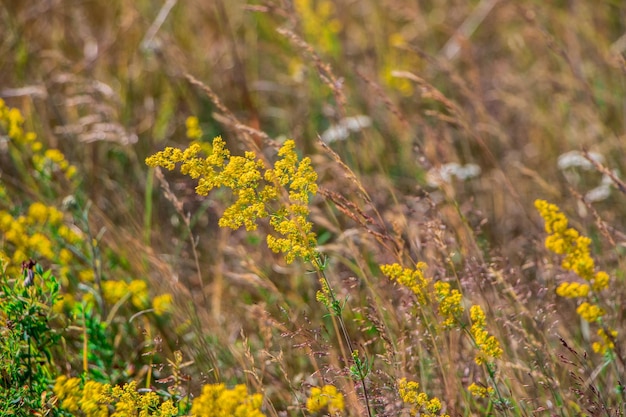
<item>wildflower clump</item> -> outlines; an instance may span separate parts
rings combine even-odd
[[[88,381],[83,383],[81,379],[75,377],[69,378],[65,375],[61,375],[56,379],[53,391],[60,401],[61,409],[67,411],[76,415],[80,412],[87,417],[109,417],[108,407],[103,399],[106,389],[105,385],[94,381]]]
[[[557,287],[556,292],[560,297],[577,299],[581,301],[576,311],[581,318],[590,323],[600,322],[606,311],[597,304],[598,293],[608,287],[610,279],[608,274],[604,271],[596,271],[594,260],[591,256],[589,247],[592,241],[588,237],[580,235],[578,231],[568,226],[568,218],[560,211],[559,207],[544,200],[535,200],[535,206],[545,223],[545,230],[548,234],[545,241],[546,248],[558,255],[564,255],[561,265],[564,269],[571,271],[583,279],[584,283],[574,282],[563,282]],[[595,352],[605,353],[614,348],[613,341],[618,332],[607,328],[606,330],[600,329],[598,333],[602,341],[593,343],[592,347]]]
[[[489,358],[497,359],[501,356],[503,352],[497,339],[493,335],[489,335],[486,329],[486,319],[485,314],[481,307],[477,305],[473,305],[470,309],[470,315],[472,322],[470,332],[479,351],[475,358],[475,362],[479,365],[489,362]]]
[[[565,269],[573,272],[589,284],[582,284],[584,296],[588,293],[588,285],[597,292],[607,288],[609,283],[609,275],[603,271],[596,272],[594,261],[590,254],[589,246],[592,240],[587,237],[581,235],[574,229],[568,227],[568,220],[558,207],[543,200],[535,200],[535,206],[545,222],[545,229],[548,234],[545,241],[546,248],[559,255],[565,255],[561,265]],[[573,297],[572,293],[580,292],[580,286],[562,286],[560,291],[562,296]]]
[[[434,284],[435,291],[439,305],[438,310],[440,315],[444,318],[443,326],[447,328],[453,327],[459,320],[461,315],[464,311],[464,307],[462,305],[462,295],[457,289],[451,289],[450,283],[439,281]]]
[[[312,388],[306,404],[308,411],[313,412],[319,412],[325,410],[332,415],[342,412],[344,409],[344,397],[342,393],[338,391],[334,385],[325,385],[322,387],[314,387]]]
[[[474,383],[473,383],[468,386],[468,390],[474,397],[479,398],[485,398],[491,396],[495,391],[492,387],[488,387]]]
[[[33,132],[25,131],[23,127],[24,119],[21,113],[18,109],[8,107],[4,101],[0,98],[0,130],[4,131],[10,140],[12,145],[19,149],[28,149],[32,156],[31,162],[39,176],[45,178],[49,179],[54,172],[59,171],[64,175],[66,179],[73,179],[77,172],[76,167],[70,164],[65,158],[62,152],[57,149],[46,149],[41,141],[37,141],[37,135]]]
[[[432,279],[425,278],[423,272],[427,265],[422,262],[418,263],[414,269],[404,268],[400,264],[382,265],[381,270],[386,276],[411,290],[417,297],[420,304],[426,304],[429,302],[428,287]]]
[[[87,381],[83,383],[80,378],[69,378],[65,376],[59,376],[56,380],[53,391],[60,401],[61,408],[76,415],[80,414],[89,417],[125,417],[129,416],[150,417],[172,417],[178,415],[178,410],[171,400],[162,401],[156,392],[138,393],[135,381],[114,388],[109,384],[104,384],[94,381]],[[116,410],[110,415],[109,406]]]
[[[441,414],[442,406],[441,401],[436,397],[429,398],[427,394],[419,390],[419,383],[414,381],[407,381],[405,377],[398,381],[398,391],[401,398],[405,404],[411,405],[410,416],[435,417],[435,416],[450,417],[446,414]]]
[[[10,271],[15,273],[17,266],[26,258],[44,258],[60,265],[67,265],[73,256],[66,247],[76,246],[82,239],[77,233],[70,229],[64,223],[64,214],[53,206],[48,206],[40,202],[33,202],[23,214],[13,214],[5,210],[0,210],[0,230],[3,234],[6,243],[12,247],[13,253]]]
[[[269,223],[278,236],[267,235],[267,246],[276,253],[283,253],[288,264],[299,258],[312,262],[317,256],[316,236],[308,219],[309,211],[308,204],[311,196],[317,193],[317,175],[313,169],[309,158],[298,160],[294,140],[287,140],[279,150],[278,159],[272,168],[267,168],[254,152],[245,152],[244,156],[232,156],[221,137],[215,137],[212,144],[212,152],[204,158],[197,155],[202,151],[200,145],[194,143],[184,150],[169,147],[145,159],[148,165],[154,167],[162,167],[172,171],[179,163],[181,173],[197,180],[196,194],[206,196],[213,188],[224,187],[231,189],[236,197],[236,201],[225,210],[219,221],[220,226],[235,229],[244,227],[248,230],[256,230],[259,220],[269,217]],[[199,129],[196,125],[192,124],[192,129]]]
[[[264,397],[260,394],[249,394],[245,385],[240,384],[231,389],[226,388],[225,384],[221,383],[219,384],[209,384],[204,386],[200,396],[194,399],[191,410],[191,414],[197,417],[261,417],[266,416],[260,410]]]
[[[131,416],[148,417],[152,416],[157,417],[170,417],[178,415],[178,411],[170,399],[161,403],[160,397],[153,391],[145,393],[139,393],[136,387],[136,383],[133,381],[121,387],[119,386],[111,387],[108,383],[102,388],[103,394],[99,396],[99,401],[103,403],[115,405],[115,411],[110,417],[122,417]]]

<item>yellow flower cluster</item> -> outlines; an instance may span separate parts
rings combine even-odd
[[[219,384],[208,384],[203,387],[201,395],[194,399],[192,405],[191,414],[197,417],[261,417],[265,416],[260,410],[263,400],[262,394],[249,394],[245,385],[241,384],[236,386],[232,389],[227,389],[225,385],[221,383]]]
[[[153,391],[145,393],[138,393],[136,386],[134,381],[124,385],[123,387],[118,386],[112,387],[106,383],[103,388],[103,393],[100,397],[100,401],[109,404],[115,404],[115,411],[110,417],[125,417],[129,416],[148,417],[152,416],[169,417],[178,415],[178,410],[170,400],[161,403],[159,396]]]
[[[306,404],[308,411],[313,412],[319,412],[325,410],[332,415],[340,413],[343,411],[345,406],[344,401],[344,397],[342,393],[340,393],[334,385],[325,385],[322,387],[313,387]]]
[[[595,272],[595,266],[594,261],[590,254],[589,246],[591,241],[587,236],[581,236],[574,228],[568,228],[568,218],[559,210],[558,206],[549,203],[543,200],[535,200],[535,206],[545,222],[545,229],[548,234],[545,243],[546,248],[557,254],[565,256],[562,262],[562,267],[575,273],[583,279],[591,284],[591,288],[597,292],[607,288],[609,283],[609,277],[607,273],[603,271]],[[579,291],[580,287],[564,287],[561,291],[565,296],[572,297],[566,290],[570,289],[575,292]]]
[[[473,383],[468,387],[468,391],[475,397],[480,398],[485,398],[491,396],[494,392],[495,390],[491,387],[487,387]]]
[[[25,215],[12,216],[8,211],[0,210],[0,231],[4,236],[3,244],[12,246],[13,254],[11,260],[11,267],[10,272],[17,272],[21,262],[30,258],[44,258],[62,266],[67,265],[72,258],[71,252],[61,246],[73,246],[79,243],[83,238],[63,223],[63,214],[54,207],[45,205],[39,202],[35,202],[29,206]],[[52,239],[55,235],[61,240],[61,244],[54,244]]]
[[[165,293],[154,297],[152,303],[152,308],[154,309],[154,313],[158,316],[162,316],[169,312],[170,312],[172,304],[172,295],[168,293]]]
[[[605,314],[605,311],[600,307],[596,305],[586,302],[582,302],[576,311],[582,318],[588,322],[592,323],[597,321],[601,317]]]
[[[427,394],[419,391],[419,383],[412,381],[407,381],[405,377],[398,381],[398,391],[403,402],[411,405],[410,416],[433,417],[437,416],[450,417],[446,414],[440,414],[442,407],[440,400],[436,397],[429,398]]]
[[[186,136],[193,140],[198,140],[202,137],[203,133],[200,127],[198,118],[194,116],[191,116],[186,119]]]
[[[434,282],[431,290],[430,286],[432,279],[424,278],[423,271],[427,266],[424,262],[419,262],[415,269],[403,268],[400,264],[381,265],[381,271],[392,280],[396,280],[402,285],[408,287],[418,298],[420,307],[430,304],[432,299],[436,299],[438,306],[438,313],[443,319],[442,327],[449,329],[458,325],[464,328],[462,315],[465,310],[462,302],[463,298],[460,290],[452,289],[449,283],[441,281]],[[470,316],[472,323],[470,333],[479,351],[475,358],[476,363],[480,365],[489,362],[486,358],[499,358],[503,352],[495,336],[490,336],[486,330],[486,323],[485,314],[479,305],[473,305],[470,309]]]
[[[602,341],[600,342],[594,342],[592,345],[592,349],[597,353],[604,354],[608,351],[612,351],[615,347],[614,342],[617,336],[617,331],[613,330],[609,330],[609,334],[606,333],[604,329],[600,328],[597,332],[598,337],[599,336]]]
[[[23,128],[24,120],[20,111],[15,108],[9,108],[4,101],[0,98],[0,126],[6,133],[9,138],[18,143],[33,143],[36,139],[36,134],[29,132],[25,132]]]
[[[215,187],[229,187],[238,199],[226,209],[219,221],[220,226],[236,229],[243,226],[248,230],[255,230],[259,219],[269,217],[269,223],[279,236],[267,235],[267,246],[277,253],[281,252],[285,254],[285,259],[289,264],[299,257],[307,261],[314,259],[317,254],[316,245],[316,236],[312,229],[312,225],[307,219],[309,212],[308,204],[310,196],[317,192],[317,175],[313,169],[309,158],[303,158],[299,163],[295,148],[295,141],[287,140],[278,152],[279,159],[275,163],[273,169],[265,169],[263,162],[252,152],[247,152],[242,156],[231,156],[220,136],[213,140],[211,154],[204,158],[198,156],[201,149],[200,144],[193,144],[184,150],[169,147],[145,160],[148,165],[153,167],[160,166],[172,171],[180,163],[181,173],[199,181],[195,193],[205,196]],[[286,192],[288,197],[280,199]]]
[[[435,293],[439,302],[439,312],[442,317],[445,318],[443,325],[444,327],[449,328],[454,327],[458,322],[461,315],[464,311],[464,307],[462,305],[462,295],[457,289],[451,289],[450,283],[439,281],[434,284]]]
[[[133,280],[129,283],[119,280],[109,280],[102,283],[103,294],[106,302],[111,305],[115,304],[125,297],[130,297],[131,303],[138,309],[147,309],[149,297],[147,283],[142,280]]]
[[[497,339],[493,335],[489,335],[486,329],[486,318],[484,312],[481,307],[477,305],[473,305],[470,309],[470,315],[472,322],[470,332],[480,352],[475,356],[475,362],[479,365],[489,362],[487,358],[492,358],[496,359],[500,357],[503,352]]]
[[[86,417],[109,417],[109,406],[115,406],[115,411],[110,417],[126,417],[130,416],[147,417],[172,417],[178,415],[178,410],[170,400],[162,402],[156,392],[138,393],[135,381],[126,384],[122,387],[118,386],[112,387],[108,384],[103,384],[93,381],[87,381],[83,384],[79,378],[69,378],[60,375],[56,380],[53,390],[55,394],[61,402],[61,408],[76,415],[80,413]]]
[[[545,222],[545,229],[548,234],[545,243],[546,248],[559,255],[565,255],[562,264],[563,268],[573,272],[583,279],[586,283],[565,282],[559,285],[556,291],[557,295],[568,298],[579,298],[583,300],[576,310],[579,316],[588,322],[593,323],[599,321],[606,314],[605,310],[596,304],[597,294],[608,287],[610,279],[608,274],[604,271],[595,271],[595,264],[589,249],[591,241],[588,237],[582,236],[574,229],[568,227],[568,220],[558,207],[543,200],[535,200],[535,206]],[[606,337],[606,333],[601,328],[599,335],[603,341],[593,344],[594,351],[604,353],[614,347],[610,339]],[[618,333],[611,329],[607,329],[610,334]]]
[[[32,152],[32,159],[33,165],[38,172],[43,173],[47,175],[54,170],[57,169],[61,171],[67,179],[72,179],[76,173],[76,167],[72,165],[66,160],[64,155],[58,149],[50,149],[44,150],[43,144],[37,140],[36,134],[32,132],[26,132],[23,128],[24,120],[20,111],[15,108],[9,108],[4,101],[0,98],[0,129],[5,131],[13,143],[19,146],[27,146]]]
[[[425,305],[430,302],[428,291],[429,291],[428,287],[431,281],[431,279],[424,278],[423,271],[427,266],[424,262],[419,262],[414,269],[404,268],[397,263],[389,265],[382,265],[381,270],[386,276],[392,280],[396,280],[400,284],[410,289],[417,297],[420,304]]]
[[[65,376],[59,376],[56,380],[53,390],[55,394],[61,402],[61,407],[65,410],[78,415],[79,410],[87,417],[109,417],[108,409],[105,403],[101,403],[100,401],[104,392],[104,385],[93,381],[87,381],[82,388],[81,378],[69,378]]]

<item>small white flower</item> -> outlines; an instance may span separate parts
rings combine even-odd
[[[577,151],[571,151],[560,155],[558,158],[557,163],[558,168],[563,171],[573,167],[580,167],[586,170],[590,170],[594,168],[592,163],[585,158],[581,152]],[[591,159],[599,163],[604,163],[604,157],[600,154],[593,152],[589,152],[588,154]]]
[[[349,117],[342,119],[339,123],[328,128],[321,136],[322,141],[326,143],[330,143],[341,140],[346,140],[349,136],[350,132],[357,132],[371,126],[371,120],[368,116],[362,115],[356,115],[358,116]]]
[[[428,185],[434,187],[440,186],[446,183],[451,183],[453,176],[463,181],[480,176],[481,170],[479,166],[475,164],[467,164],[462,166],[457,163],[448,163],[437,168],[433,168],[428,171],[426,178]]]

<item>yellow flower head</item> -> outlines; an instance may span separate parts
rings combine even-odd
[[[488,334],[486,330],[486,318],[484,312],[481,307],[477,305],[473,305],[470,309],[470,315],[472,322],[470,332],[479,351],[475,358],[475,362],[479,365],[489,362],[489,358],[497,359],[502,355],[503,351],[500,346],[498,340],[493,336]]]
[[[317,175],[311,166],[309,157],[298,162],[298,157],[295,151],[295,141],[287,140],[278,152],[279,158],[272,169],[267,169],[262,161],[252,152],[247,152],[242,156],[231,156],[220,136],[213,139],[212,153],[205,158],[199,157],[200,145],[192,144],[185,150],[168,148],[146,159],[147,164],[154,167],[160,166],[172,171],[180,162],[181,173],[199,181],[195,192],[200,195],[207,195],[213,188],[220,187],[230,188],[237,199],[235,203],[226,209],[219,221],[220,226],[236,229],[243,226],[248,230],[255,230],[260,219],[270,217],[270,224],[279,236],[267,235],[267,246],[275,252],[285,253],[285,260],[289,263],[299,257],[307,261],[311,260],[317,255],[316,236],[312,229],[312,225],[307,219],[309,212],[308,205],[310,196],[317,192]],[[194,127],[195,121],[191,120],[188,126]]]
[[[340,393],[334,385],[325,385],[322,387],[313,387],[307,402],[307,409],[311,412],[318,412],[322,410],[327,409],[330,414],[338,413],[344,410],[344,399],[343,394]]]

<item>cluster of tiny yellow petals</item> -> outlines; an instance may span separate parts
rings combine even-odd
[[[318,412],[325,410],[332,415],[342,412],[345,407],[343,394],[339,392],[334,385],[325,385],[322,387],[313,387],[307,400],[306,405],[309,412]]]
[[[546,248],[559,255],[564,255],[562,262],[562,267],[567,270],[572,271],[588,283],[581,284],[573,282],[565,282],[560,284],[556,291],[557,295],[568,298],[578,298],[582,301],[576,310],[577,314],[587,322],[594,323],[601,319],[606,313],[604,309],[595,304],[596,298],[592,291],[597,294],[608,287],[610,279],[608,274],[604,271],[595,271],[595,264],[590,252],[591,239],[581,235],[573,228],[568,228],[568,220],[558,207],[543,200],[536,200],[535,206],[545,222],[545,229],[548,234],[545,242]],[[595,342],[592,346],[595,351],[601,353],[613,349],[614,345],[601,328],[598,334],[601,338],[602,342]],[[613,329],[608,329],[611,334],[616,333]]]
[[[80,409],[85,415],[95,417],[108,417],[108,407],[101,402],[101,399],[105,392],[105,386],[95,381],[87,381],[84,385],[82,392],[82,397],[79,401],[79,405]]]
[[[32,162],[36,171],[43,173],[50,168],[57,168],[63,173],[66,178],[71,179],[76,175],[76,167],[70,164],[65,158],[62,152],[57,149],[45,149],[42,143],[38,141],[35,133],[25,131],[23,127],[24,121],[22,114],[17,108],[9,108],[4,101],[0,98],[0,130],[5,131],[12,144],[22,147],[26,146],[32,153]]]
[[[201,395],[195,398],[192,403],[191,414],[197,417],[261,417],[265,416],[260,409],[263,401],[263,396],[260,394],[249,394],[245,385],[241,384],[229,389],[222,383],[218,384],[207,384],[202,389]]]
[[[580,284],[576,282],[564,282],[559,285],[556,291],[557,295],[567,298],[572,298],[587,297],[591,287],[587,284]]]
[[[77,412],[79,409],[79,403],[82,397],[81,386],[81,380],[78,378],[69,378],[63,375],[56,379],[53,391],[61,402],[61,406],[66,410],[72,412]]]
[[[592,323],[597,321],[601,317],[605,314],[605,311],[600,307],[594,304],[588,302],[584,302],[579,305],[576,311],[582,318],[588,322]]]
[[[410,289],[418,298],[419,304],[426,304],[429,302],[428,291],[428,287],[431,280],[424,277],[423,271],[427,266],[425,263],[421,262],[416,265],[415,269],[405,268],[398,264],[384,265],[381,266],[381,271],[389,278]]]
[[[114,305],[124,298],[130,296],[131,303],[138,309],[147,309],[149,297],[147,283],[142,280],[133,280],[129,283],[119,280],[109,280],[102,283],[102,288],[105,301],[110,305]]]
[[[438,308],[440,315],[444,318],[443,327],[453,327],[458,321],[465,308],[462,305],[462,295],[457,289],[451,289],[450,283],[439,281],[434,284],[435,293],[439,304]]]
[[[152,308],[154,309],[154,313],[158,316],[165,315],[171,311],[172,301],[172,295],[169,293],[164,293],[153,298],[152,303]]]
[[[574,228],[568,228],[568,218],[559,210],[558,206],[549,203],[543,200],[536,200],[535,206],[544,220],[546,232],[549,233],[545,241],[546,248],[557,254],[565,256],[562,262],[562,267],[575,273],[586,281],[591,282],[594,290],[598,291],[608,287],[608,274],[602,271],[595,273],[595,266],[594,261],[590,254],[590,249],[591,239],[585,236],[581,236]]]
[[[473,383],[468,387],[468,391],[475,397],[480,398],[485,398],[490,396],[494,393],[494,389],[491,387],[487,387]]]
[[[79,378],[69,378],[60,375],[56,380],[53,390],[60,402],[60,408],[75,415],[79,415],[87,417],[123,417],[133,416],[142,417],[173,417],[178,415],[178,410],[170,399],[162,403],[159,397],[155,392],[142,393],[138,392],[134,381],[121,386],[112,387],[108,384],[103,384],[93,381],[87,381],[83,384]],[[109,406],[113,406],[116,411],[109,415]]]
[[[427,394],[419,391],[419,383],[412,381],[407,381],[405,377],[398,381],[398,393],[405,404],[411,405],[411,408],[409,412],[410,416],[414,416],[433,417],[437,416],[450,417],[446,414],[440,414],[442,409],[442,405],[439,399],[436,397],[429,398]]]
[[[226,208],[219,221],[220,226],[235,229],[244,227],[248,230],[255,230],[260,219],[269,217],[272,228],[277,232],[278,236],[268,235],[267,240],[269,248],[278,253],[284,253],[286,262],[290,263],[299,257],[307,261],[313,259],[317,253],[316,246],[316,236],[312,229],[312,225],[307,219],[309,212],[308,205],[310,196],[317,192],[317,175],[311,166],[309,157],[298,162],[294,140],[287,140],[278,152],[279,158],[271,169],[265,169],[264,163],[252,152],[245,152],[244,156],[231,156],[220,136],[213,140],[211,153],[205,158],[199,157],[200,145],[192,144],[185,150],[167,148],[146,159],[147,164],[154,167],[160,166],[172,171],[180,162],[181,173],[198,180],[195,193],[206,196],[212,189],[219,187],[230,188],[237,199],[234,204]],[[287,190],[288,202],[281,201],[281,188]]]
[[[111,417],[125,417],[129,416],[146,417],[172,417],[178,415],[178,411],[170,399],[161,403],[160,397],[155,392],[139,393],[137,390],[136,382],[133,381],[122,386],[118,386],[112,387],[108,384],[102,385],[97,392],[94,399],[100,404],[107,405],[113,405],[115,408],[115,412],[111,414]]]
[[[292,212],[296,206],[290,206],[291,212],[286,209],[281,210],[270,218],[270,224],[282,237],[278,237],[271,235],[267,235],[267,244],[270,249],[276,253],[281,252],[285,254],[285,259],[287,263],[293,262],[297,256],[309,261],[314,258],[317,253],[316,246],[316,237],[315,233],[311,231],[312,225],[302,213]]]
[[[489,335],[486,329],[486,318],[484,312],[481,307],[477,305],[473,305],[470,309],[470,317],[472,321],[470,332],[479,351],[475,358],[475,362],[479,365],[489,362],[489,358],[497,359],[501,356],[503,352],[497,339],[493,335]]]
[[[46,259],[62,266],[67,266],[72,259],[72,254],[65,246],[76,246],[82,239],[79,235],[72,231],[63,223],[64,219],[63,213],[54,207],[46,205],[40,202],[33,202],[25,211],[24,215],[13,215],[8,211],[0,210],[0,232],[3,236],[5,245],[11,245],[13,254],[11,260],[10,273],[16,273],[22,262],[30,258],[37,259]]]
[[[600,338],[602,342],[594,342],[592,345],[592,349],[597,353],[604,354],[608,351],[612,351],[615,347],[614,342],[617,336],[617,331],[610,329],[608,331],[609,333],[608,336],[604,329],[600,328],[597,332],[597,334]]]
[[[201,138],[203,133],[199,125],[199,121],[197,117],[193,116],[189,116],[186,120],[186,136],[192,140],[196,140]]]

